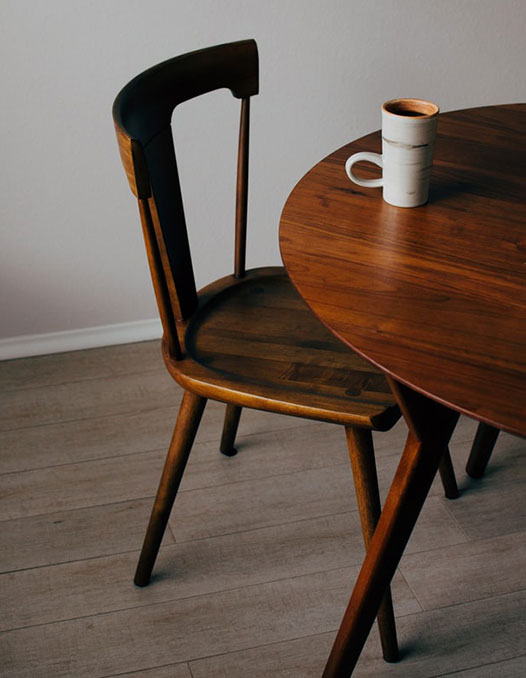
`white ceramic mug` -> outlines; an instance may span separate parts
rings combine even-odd
[[[345,169],[349,179],[360,186],[371,187],[383,187],[383,199],[389,204],[401,207],[415,207],[423,204],[428,200],[429,184],[432,166],[433,151],[439,108],[435,103],[419,99],[403,98],[386,102],[382,108],[382,154],[364,152],[356,153],[347,159]],[[357,161],[369,161],[383,168],[382,177],[375,179],[360,179],[353,174],[352,167]]]

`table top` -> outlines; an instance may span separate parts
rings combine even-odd
[[[407,209],[390,206],[382,200],[381,189],[362,188],[348,181],[344,168],[346,157],[358,151],[382,151],[379,131],[340,148],[313,167],[293,189],[284,208],[280,226],[280,245],[284,263],[294,284],[317,316],[343,341],[395,379],[463,413],[507,431],[526,437],[526,103],[469,109],[439,115],[429,202],[422,207]],[[362,176],[375,176],[379,170],[365,167]]]

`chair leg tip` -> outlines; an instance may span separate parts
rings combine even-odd
[[[400,657],[398,650],[394,651],[391,651],[383,654],[383,657],[386,662],[391,663],[396,663],[399,661]]]
[[[220,449],[221,454],[228,457],[232,457],[236,455],[237,455],[237,449],[233,447],[225,449]]]
[[[134,580],[134,584],[138,587],[146,587],[150,582],[150,578],[149,576],[147,577],[136,574]]]
[[[480,479],[484,476],[485,470],[485,469],[479,470],[481,469],[474,469],[466,467],[466,471],[469,476],[473,479],[477,479],[476,480]]]

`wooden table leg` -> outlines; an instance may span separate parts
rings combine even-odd
[[[409,426],[408,438],[374,535],[372,539],[323,674],[323,678],[348,678],[352,673],[370,631],[382,599],[394,574],[439,466],[442,457],[458,419],[459,414],[390,379],[391,386]]]

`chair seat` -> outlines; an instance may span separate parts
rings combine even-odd
[[[185,388],[202,396],[282,413],[381,430],[388,430],[399,417],[399,411],[383,374],[336,339],[314,316],[299,296],[282,267],[251,269],[242,280],[229,275],[199,292],[199,308],[185,329],[185,356],[183,360],[175,360],[165,352],[165,359],[172,376]]]

